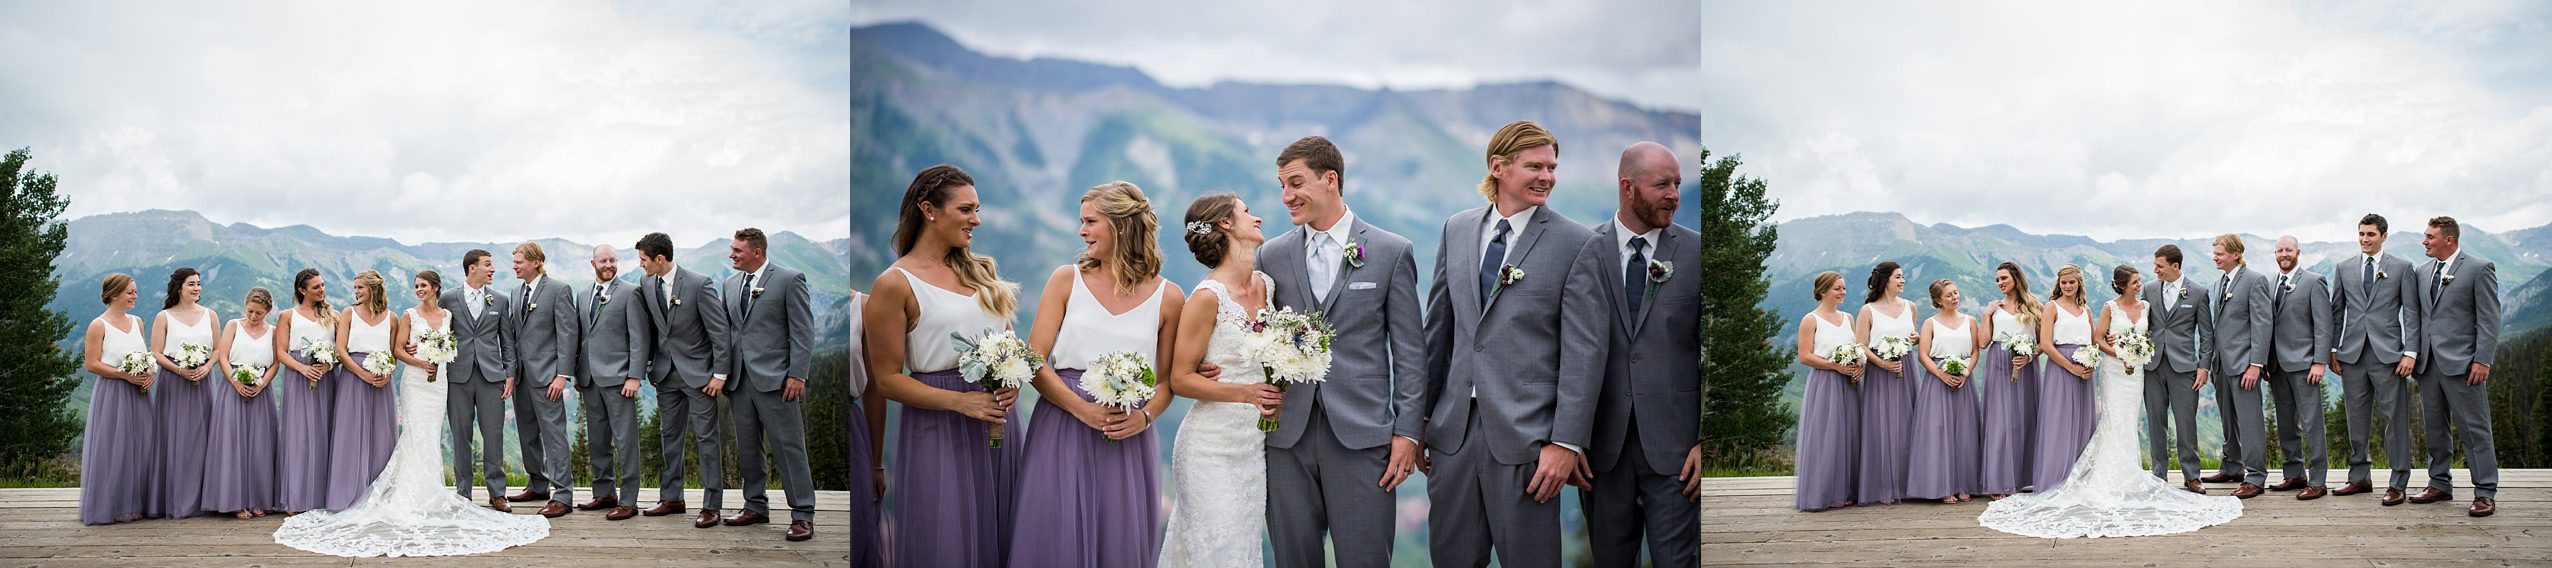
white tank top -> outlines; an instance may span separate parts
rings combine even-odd
[[[1971,355],[1974,345],[1974,337],[1972,331],[1973,319],[1960,317],[1956,326],[1937,320],[1932,321],[1932,338],[1928,355],[1934,358],[1959,357],[1967,357]]]
[[[1162,281],[1148,300],[1122,314],[1110,314],[1095,296],[1083,284],[1080,272],[1075,270],[1072,296],[1054,346],[1052,356],[1054,367],[1060,369],[1086,369],[1099,358],[1112,353],[1131,351],[1139,354],[1149,361],[1156,360],[1161,298],[1166,291],[1167,280]]]
[[[1822,357],[1831,355],[1834,350],[1841,345],[1855,341],[1851,328],[1851,316],[1843,313],[1843,324],[1832,324],[1811,312],[1810,318],[1815,321],[1816,335],[1813,346],[1816,355]]]
[[[2080,316],[2069,313],[2063,305],[2056,305],[2057,318],[2052,327],[2053,331],[2052,343],[2058,345],[2090,345],[2092,327],[2088,309]]]
[[[1914,309],[1909,305],[1904,316],[1890,316],[1881,309],[1874,306],[1871,310],[1873,317],[1870,326],[1870,336],[1872,345],[1886,337],[1913,337],[1916,329],[1913,316]]]
[[[2035,330],[2024,325],[2016,312],[2009,309],[1997,308],[1991,316],[1996,337],[1994,339],[1999,342],[2003,338],[2013,336],[2034,336]]]
[[[974,295],[962,295],[933,286],[901,268],[889,268],[904,275],[913,292],[920,313],[906,337],[905,352],[905,367],[914,374],[946,371],[957,368],[959,355],[952,333],[974,339],[986,331],[1004,329],[1010,322],[983,309]]]
[[[306,341],[332,345],[335,337],[333,327],[321,321],[309,319],[301,314],[301,310],[297,309],[289,310],[289,317],[294,318],[286,349],[296,349]]]
[[[112,366],[120,364],[123,357],[132,353],[148,351],[148,345],[142,333],[143,329],[139,318],[127,315],[132,331],[120,330],[102,316],[98,321],[105,324],[101,345],[102,356],[101,360]]]
[[[350,317],[349,326],[347,352],[351,354],[356,353],[388,353],[390,344],[390,335],[393,319],[385,313],[378,325],[367,324],[362,317],[350,312],[345,317]]]
[[[191,325],[179,323],[179,317],[170,313],[166,318],[169,323],[164,326],[166,335],[162,354],[173,357],[179,353],[183,345],[190,343],[210,348],[214,345],[214,328],[211,322],[211,313],[206,309],[199,321]]]
[[[262,336],[253,336],[240,324],[241,320],[231,320],[234,327],[233,341],[227,348],[228,361],[235,368],[243,366],[251,366],[263,368],[270,367],[275,363],[275,354],[271,336],[273,328],[269,327]]]

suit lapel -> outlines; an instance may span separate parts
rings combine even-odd
[[[1479,209],[1478,215],[1464,215],[1456,219],[1451,236],[1455,239],[1454,246],[1448,248],[1455,253],[1455,263],[1452,267],[1461,272],[1448,271],[1447,278],[1455,281],[1447,283],[1454,308],[1460,313],[1480,314],[1484,312],[1483,305],[1484,298],[1480,296],[1477,284],[1477,272],[1484,251],[1480,250],[1481,226],[1494,211],[1492,206]],[[1453,274],[1463,274],[1459,278]],[[1464,318],[1454,318],[1458,322]]]
[[[1304,289],[1308,284],[1308,272],[1304,262],[1303,243],[1307,241],[1307,227],[1298,226],[1294,231],[1270,241],[1265,271],[1270,272],[1270,279],[1278,283],[1276,293],[1283,304],[1308,309],[1314,307],[1308,291]]]
[[[1323,313],[1330,313],[1347,288],[1355,268],[1354,264],[1346,261],[1347,255],[1344,248],[1345,243],[1341,243],[1342,247],[1339,265],[1336,270],[1331,289],[1321,301],[1320,308]],[[1364,239],[1364,232],[1367,227],[1359,218],[1350,229],[1352,242],[1361,243]]]
[[[1659,229],[1659,241],[1653,249],[1653,254],[1649,257],[1650,262],[1660,262],[1659,259],[1674,258],[1679,252],[1682,244],[1672,226]],[[1642,266],[1643,282],[1642,290],[1646,295],[1641,310],[1637,315],[1636,324],[1631,329],[1634,335],[1643,329],[1649,314],[1655,311],[1656,296],[1665,284],[1647,282],[1645,278],[1646,272]],[[1617,251],[1612,254],[1619,255]]]
[[[1535,212],[1531,223],[1521,231],[1517,241],[1510,247],[1507,258],[1516,259],[1518,262],[1501,262],[1500,267],[1511,265],[1521,266],[1522,260],[1529,257],[1551,212],[1547,207]],[[1494,287],[1500,292],[1493,293],[1481,311],[1483,314],[1493,307],[1502,294],[1503,285]]]
[[[1627,298],[1620,297],[1623,286],[1618,270],[1607,270],[1598,275],[1599,281],[1606,287],[1602,293],[1609,300],[1616,313],[1615,321],[1622,330],[1635,336],[1636,325],[1633,320],[1638,316],[1630,311]],[[1596,253],[1605,266],[1619,267],[1623,261],[1619,256],[1618,247],[1604,247],[1602,251]],[[1615,223],[1604,223],[1595,230],[1595,242],[1613,242],[1617,239]]]

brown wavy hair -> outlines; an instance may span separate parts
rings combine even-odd
[[[1115,245],[1111,258],[1102,259],[1084,255],[1075,262],[1083,270],[1107,269],[1122,292],[1160,274],[1163,263],[1157,240],[1157,217],[1150,202],[1139,187],[1127,181],[1113,181],[1090,188],[1079,202],[1094,205],[1098,214],[1108,220]]]
[[[899,205],[897,226],[894,233],[895,254],[899,257],[910,253],[917,243],[925,221],[922,215],[923,206],[944,204],[953,188],[975,186],[975,181],[962,170],[952,165],[940,164],[925,169],[917,174],[906,190]],[[985,310],[1003,318],[1013,315],[1017,307],[1018,284],[999,279],[996,261],[988,256],[972,253],[969,248],[952,246],[937,258],[954,272],[960,284],[976,291],[977,302]]]

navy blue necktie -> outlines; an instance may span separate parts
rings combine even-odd
[[[1501,219],[1497,224],[1493,238],[1483,255],[1479,271],[1478,283],[1484,310],[1495,292],[1499,281],[1500,272],[1507,249],[1506,238],[1510,231],[1509,221]]]
[[[1642,308],[1646,287],[1646,270],[1647,262],[1643,251],[1647,244],[1644,237],[1634,237],[1627,242],[1633,251],[1624,270],[1624,286],[1623,290],[1632,314],[1637,315]]]

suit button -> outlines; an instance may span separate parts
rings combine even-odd
[[[1475,345],[1475,352],[1481,352],[1484,350],[1484,346],[1479,345]]]
[[[1630,359],[1630,362],[1637,363],[1641,361],[1640,355],[1634,353]]]

